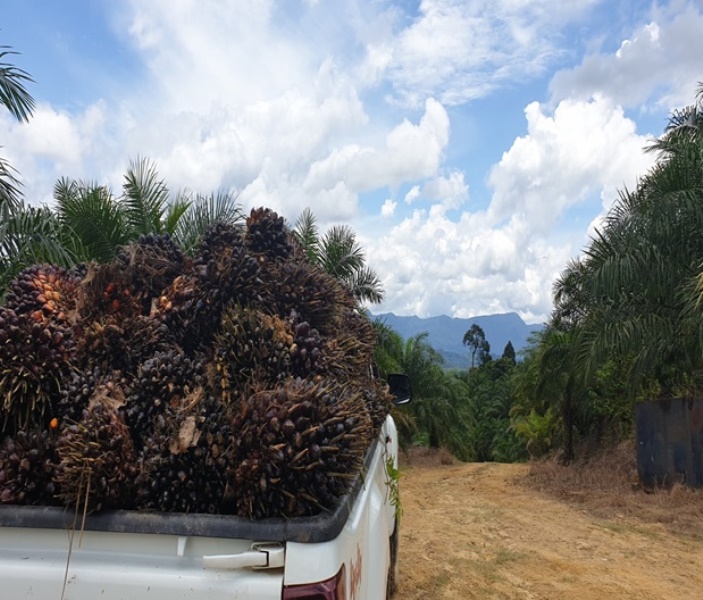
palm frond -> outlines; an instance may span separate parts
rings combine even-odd
[[[21,203],[21,183],[16,175],[16,171],[7,161],[0,157],[0,207],[6,206],[12,209],[18,209]]]
[[[310,262],[316,264],[320,264],[320,241],[315,217],[310,208],[306,207],[296,221],[293,231],[294,235],[305,251]]]
[[[198,241],[209,225],[219,221],[237,226],[243,226],[244,216],[240,205],[237,201],[238,196],[228,192],[221,191],[207,195],[198,194],[193,198],[186,192],[179,193],[179,202],[189,202],[189,206],[179,220],[173,236],[186,253],[192,253]]]
[[[30,75],[25,71],[5,61],[7,57],[20,54],[11,50],[9,46],[4,45],[0,47],[0,101],[19,122],[28,121],[34,110],[35,104],[34,100],[25,87],[25,84],[34,82]]]
[[[57,214],[62,225],[72,230],[80,241],[85,253],[84,260],[95,260],[99,262],[107,262],[114,257],[118,247],[131,241],[124,216],[108,188],[94,184],[87,184],[62,178],[54,185],[54,196],[57,203]]]
[[[154,164],[146,158],[138,158],[134,161],[131,161],[124,179],[123,188],[123,193],[120,203],[127,225],[131,232],[132,237],[152,233],[162,233],[164,228],[162,220],[167,209],[169,192],[163,180],[159,178]]]

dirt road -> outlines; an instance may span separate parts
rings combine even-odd
[[[621,516],[606,519],[598,518],[576,506],[549,497],[521,483],[528,471],[528,465],[483,464],[403,466],[400,485],[404,512],[401,527],[399,600],[469,599],[648,600],[703,599],[703,542],[700,538],[670,533],[662,525],[642,522]]]

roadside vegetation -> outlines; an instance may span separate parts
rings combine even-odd
[[[398,411],[403,443],[446,447],[460,460],[515,461],[557,452],[559,462],[567,464],[597,448],[616,445],[632,436],[636,402],[693,397],[703,389],[703,83],[692,105],[673,112],[664,133],[646,148],[657,156],[655,167],[641,177],[634,190],[624,189],[581,255],[567,264],[554,286],[554,308],[542,332],[535,336],[516,362],[512,345],[497,359],[491,359],[490,347],[478,327],[459,333],[467,347],[467,370],[450,372],[443,369],[441,356],[430,347],[423,335],[404,341],[378,323],[380,335],[379,363],[405,370],[413,382],[414,402]]]

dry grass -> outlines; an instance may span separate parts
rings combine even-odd
[[[669,488],[646,490],[640,485],[637,474],[634,441],[629,441],[612,448],[599,451],[587,459],[577,461],[568,466],[563,466],[555,458],[532,462],[529,474],[521,482],[530,487],[559,498],[579,505],[596,516],[604,518],[624,517],[645,523],[658,523],[673,532],[703,540],[703,490],[676,484]]]
[[[400,451],[399,456],[399,462],[401,467],[405,467],[409,466],[427,468],[459,464],[459,461],[445,448],[435,449],[422,446],[413,446],[404,451]]]

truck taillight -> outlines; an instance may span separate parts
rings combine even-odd
[[[282,600],[346,600],[345,571],[344,564],[333,578],[320,582],[309,584],[290,586],[284,587]]]

